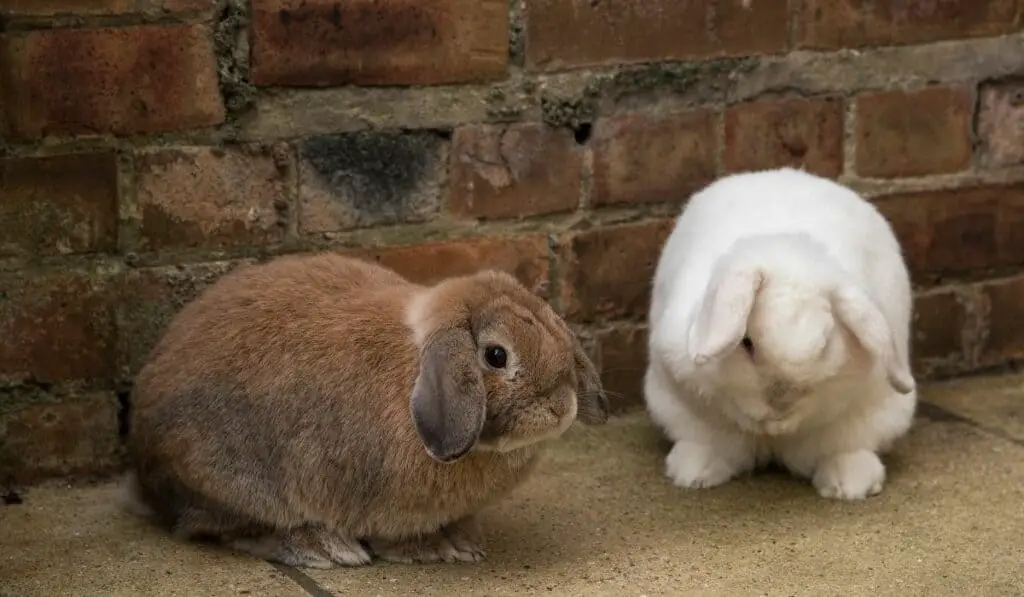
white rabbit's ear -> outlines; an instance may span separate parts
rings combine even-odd
[[[757,269],[730,270],[719,276],[713,276],[696,317],[689,330],[689,349],[691,359],[697,364],[702,364],[717,358],[740,343],[746,331],[747,323],[758,291],[763,280],[763,273]]]
[[[916,385],[907,359],[896,347],[888,322],[871,298],[855,286],[847,284],[840,287],[834,292],[832,301],[837,317],[851,332],[871,355],[885,367],[888,381],[892,388],[902,394],[907,394],[914,390]]]

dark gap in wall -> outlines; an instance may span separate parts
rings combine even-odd
[[[118,403],[117,420],[118,418],[118,436],[123,440],[127,438],[130,429],[131,393],[130,389],[123,389],[116,392]]]
[[[575,141],[580,145],[586,144],[590,138],[592,133],[592,124],[584,122],[573,128]]]

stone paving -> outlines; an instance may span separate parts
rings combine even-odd
[[[759,473],[715,489],[692,492],[674,488],[660,474],[667,447],[641,413],[621,418],[600,429],[575,428],[553,449],[532,481],[484,514],[489,556],[483,563],[422,566],[377,564],[357,569],[297,570],[239,556],[220,548],[178,542],[119,510],[115,483],[84,486],[54,484],[27,490],[20,505],[0,506],[0,596],[173,596],[490,595],[654,596],[659,595],[789,596],[794,595],[1009,595],[1024,596],[1024,376],[997,376],[926,385],[916,427],[886,460],[890,477],[882,495],[854,504],[820,499],[809,484],[776,472]]]

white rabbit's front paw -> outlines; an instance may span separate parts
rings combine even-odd
[[[710,488],[724,483],[737,474],[736,468],[720,455],[715,453],[711,446],[685,441],[680,441],[675,443],[666,458],[666,474],[676,486],[693,489],[700,488]]]
[[[866,450],[837,454],[824,461],[813,476],[813,484],[822,497],[833,499],[858,500],[881,493],[886,475],[885,468],[878,456],[874,453]]]

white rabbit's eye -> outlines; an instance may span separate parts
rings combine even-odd
[[[752,356],[754,352],[754,346],[752,341],[748,336],[744,336],[742,340],[742,344],[745,350]]]
[[[489,366],[498,369],[504,369],[507,363],[507,354],[504,348],[496,345],[486,347],[484,354],[485,360]]]

